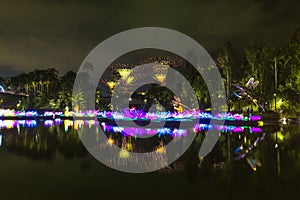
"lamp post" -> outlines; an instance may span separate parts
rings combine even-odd
[[[277,86],[277,63],[275,59],[274,66],[274,70],[275,70],[274,74],[275,78],[274,76],[275,86],[274,101],[275,105],[274,106],[274,111],[277,112],[276,104],[276,100]]]
[[[285,58],[283,55],[279,57],[275,57],[273,60],[274,64],[274,85],[275,89],[274,96],[274,102],[275,104],[274,109],[275,113],[277,110],[276,103],[277,87],[277,65],[279,61]],[[285,65],[287,62],[284,64]]]
[[[277,105],[276,97],[276,93],[274,93],[274,111],[277,112],[277,110],[276,103]]]

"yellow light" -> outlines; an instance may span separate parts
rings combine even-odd
[[[132,151],[133,147],[131,143],[127,143],[126,145],[126,149],[129,151]]]
[[[6,128],[10,129],[13,128],[14,122],[13,120],[6,120],[5,123],[6,124]]]
[[[110,82],[107,82],[107,84],[110,90],[113,90],[116,84],[116,83],[112,81],[108,81]]]
[[[11,110],[5,110],[4,112],[4,116],[15,116],[14,112]]]
[[[114,141],[112,137],[110,136],[107,142],[108,145],[112,146],[114,143]]]
[[[79,106],[77,105],[74,106],[74,110],[77,114],[79,111]],[[66,115],[64,116],[69,116],[69,113],[67,108],[64,114]]]
[[[74,130],[78,130],[78,124],[76,123],[74,123]]]
[[[160,145],[160,147],[159,145],[156,149],[156,152],[161,154],[164,153],[165,153],[165,151],[164,147]]]
[[[126,79],[126,83],[129,84],[131,84],[134,80],[134,76],[128,76]]]
[[[65,132],[67,132],[70,126],[73,126],[73,121],[69,120],[64,120],[64,124]]]
[[[125,149],[123,147],[119,153],[120,158],[125,159],[129,158],[130,157],[130,153]]]
[[[74,123],[74,130],[79,130],[77,129],[81,128],[84,123],[84,121],[82,120],[75,120]]]
[[[125,80],[130,73],[131,73],[131,69],[119,69],[118,71],[121,77]]]
[[[264,125],[264,122],[262,121],[258,121],[258,126],[260,126],[260,127]]]
[[[158,64],[160,65],[155,66],[153,70],[154,70],[154,77],[161,83],[163,83],[165,81],[167,72],[168,70],[168,65],[162,64]],[[164,63],[163,61],[162,63]]]
[[[158,74],[154,76],[156,77],[156,79],[161,83],[163,83],[165,81],[166,77],[166,75],[164,74]]]
[[[281,132],[277,132],[277,138],[281,141],[282,141],[286,138],[285,137]]]

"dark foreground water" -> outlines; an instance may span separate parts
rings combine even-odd
[[[214,199],[279,199],[298,198],[300,191],[300,125],[264,126],[261,132],[257,131],[252,132],[250,128],[238,129],[232,129],[232,131],[222,131],[220,139],[210,154],[200,161],[197,155],[205,131],[198,132],[193,144],[185,154],[177,161],[168,167],[158,171],[144,174],[131,174],[117,171],[102,164],[92,157],[86,150],[78,136],[81,126],[95,126],[87,123],[79,125],[68,122],[61,122],[57,124],[50,122],[32,122],[0,121],[0,199],[197,199],[205,198]],[[124,140],[115,133],[108,134],[116,145],[121,144]],[[131,141],[133,149],[138,147],[134,139]],[[188,134],[196,134],[190,130]],[[240,145],[244,148],[239,150]]]

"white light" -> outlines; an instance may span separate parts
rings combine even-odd
[[[276,150],[278,148],[278,144],[276,142],[275,146]]]
[[[287,124],[287,119],[286,118],[282,118],[282,122],[284,125]]]
[[[5,92],[4,88],[1,86],[0,85],[0,90],[3,92]]]
[[[0,146],[2,146],[2,134],[0,134]]]

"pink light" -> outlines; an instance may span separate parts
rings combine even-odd
[[[251,122],[252,121],[256,121],[261,120],[261,118],[263,117],[254,115],[250,117]]]
[[[258,127],[252,127],[251,126],[250,131],[254,133],[258,132],[262,132],[262,129]]]

